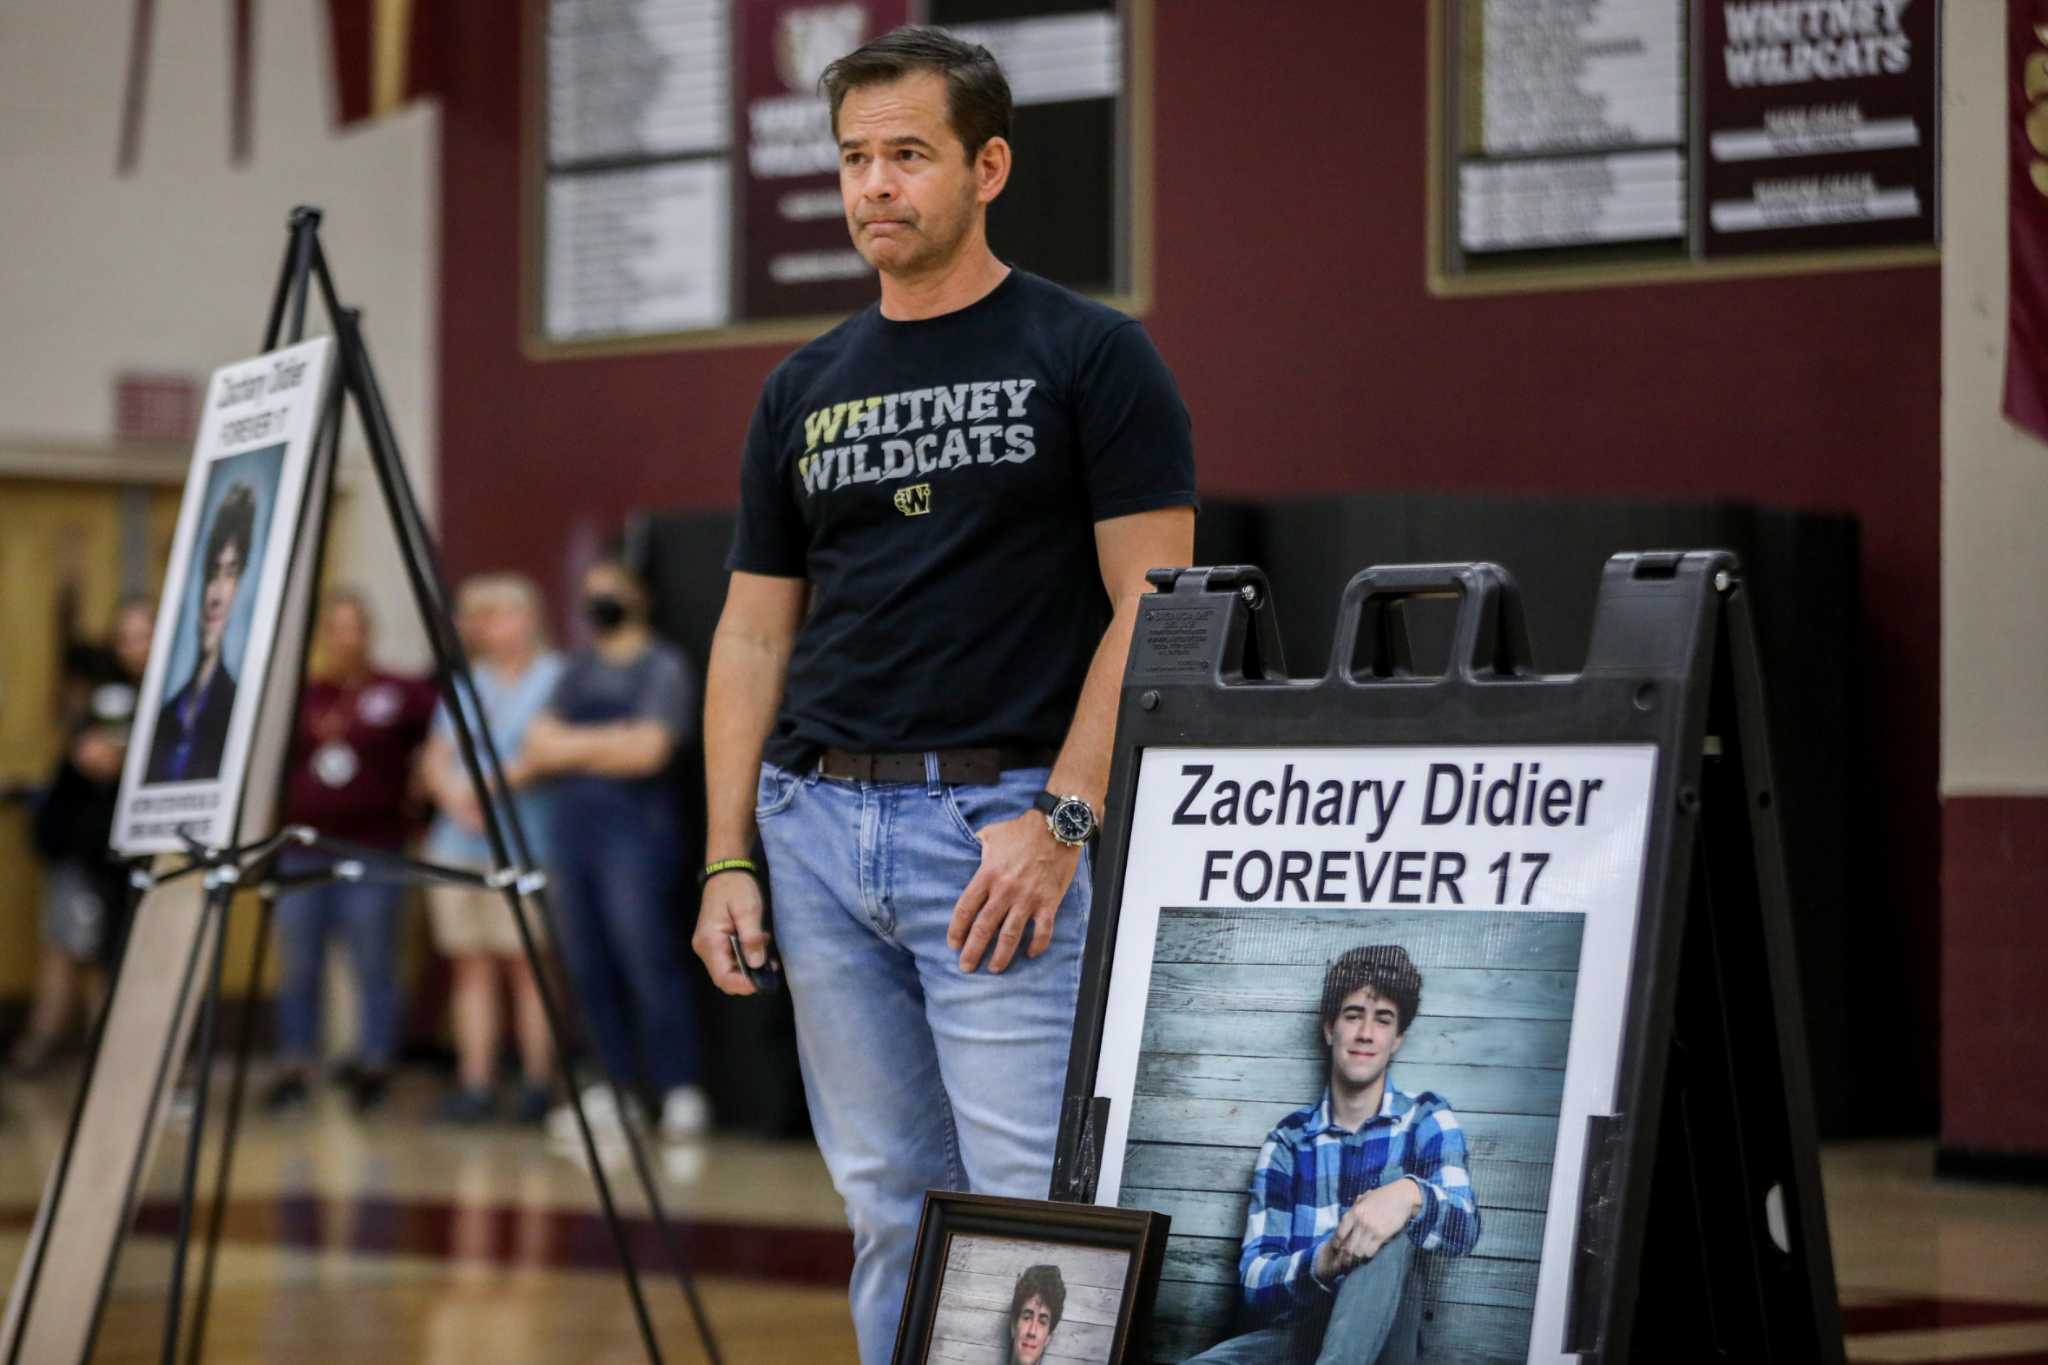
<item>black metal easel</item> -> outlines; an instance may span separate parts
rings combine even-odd
[[[211,1068],[216,1048],[228,911],[236,887],[246,882],[259,887],[260,909],[254,971],[260,975],[281,890],[334,880],[463,885],[502,892],[535,977],[587,1161],[622,1269],[645,1354],[656,1365],[663,1359],[643,1293],[637,1266],[583,1105],[577,1065],[568,1046],[563,1010],[542,962],[525,903],[530,898],[559,942],[559,931],[522,824],[502,779],[504,766],[487,727],[472,722],[485,715],[452,616],[438,555],[410,485],[363,336],[358,311],[341,305],[318,237],[321,210],[302,205],[289,216],[290,240],[266,325],[263,351],[302,340],[309,299],[316,285],[334,329],[339,369],[316,432],[316,451],[324,452],[326,487],[317,524],[300,528],[322,545],[332,498],[344,407],[353,399],[419,614],[433,652],[436,676],[465,769],[478,794],[493,872],[447,867],[330,839],[304,826],[289,826],[256,843],[227,849],[189,845],[185,863],[160,874],[137,868],[130,874],[138,891],[191,875],[203,875],[206,889],[198,935],[183,967],[186,999],[208,934],[214,935],[199,1024],[195,1110],[185,1155],[160,1361],[177,1365]],[[192,1324],[183,1359],[190,1365],[200,1360],[248,1068],[251,1031],[244,1025],[236,1050]],[[720,1365],[721,1355],[683,1252],[667,1217],[640,1136],[628,1120],[621,1127],[661,1241],[709,1362]],[[96,1032],[55,1176],[52,1207],[60,1200],[102,1037]],[[307,874],[280,874],[276,863],[289,846],[330,854],[330,866]],[[319,606],[318,555],[313,556],[305,635],[307,641]],[[159,1094],[175,1063],[169,1037],[156,1071]],[[23,1331],[40,1269],[40,1245],[30,1270]],[[608,1077],[620,1114],[628,1113],[619,1077]],[[140,1160],[129,1174],[129,1203],[143,1173]]]

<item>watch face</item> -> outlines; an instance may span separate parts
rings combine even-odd
[[[1062,800],[1053,810],[1050,817],[1055,837],[1068,844],[1078,844],[1087,840],[1094,830],[1095,822],[1092,810],[1085,802],[1073,800]]]

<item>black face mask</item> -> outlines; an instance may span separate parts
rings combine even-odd
[[[587,617],[600,633],[609,633],[616,630],[626,623],[628,616],[627,606],[620,598],[605,594],[596,594],[585,598],[584,606]]]

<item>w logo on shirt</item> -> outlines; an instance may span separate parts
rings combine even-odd
[[[920,516],[931,512],[932,492],[929,482],[907,486],[896,491],[893,497],[894,504],[898,511],[907,517]]]

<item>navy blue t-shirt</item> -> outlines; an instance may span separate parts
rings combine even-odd
[[[960,311],[921,321],[891,322],[874,305],[791,355],[768,378],[750,428],[742,469],[741,507],[729,568],[756,574],[810,579],[814,603],[796,641],[781,711],[765,750],[769,761],[799,769],[826,746],[866,752],[1061,744],[1111,612],[1094,545],[1096,521],[1196,502],[1190,419],[1166,365],[1134,319],[1017,269],[988,295]]]
[[[664,724],[678,748],[696,737],[699,713],[697,679],[686,655],[663,640],[650,639],[646,648],[626,663],[615,665],[594,649],[581,649],[568,657],[545,708],[568,725],[595,725],[650,720]],[[623,810],[647,810],[670,819],[677,788],[671,773],[661,772],[633,779],[584,773],[558,775],[548,788],[551,824],[570,829],[578,818],[612,819]]]

